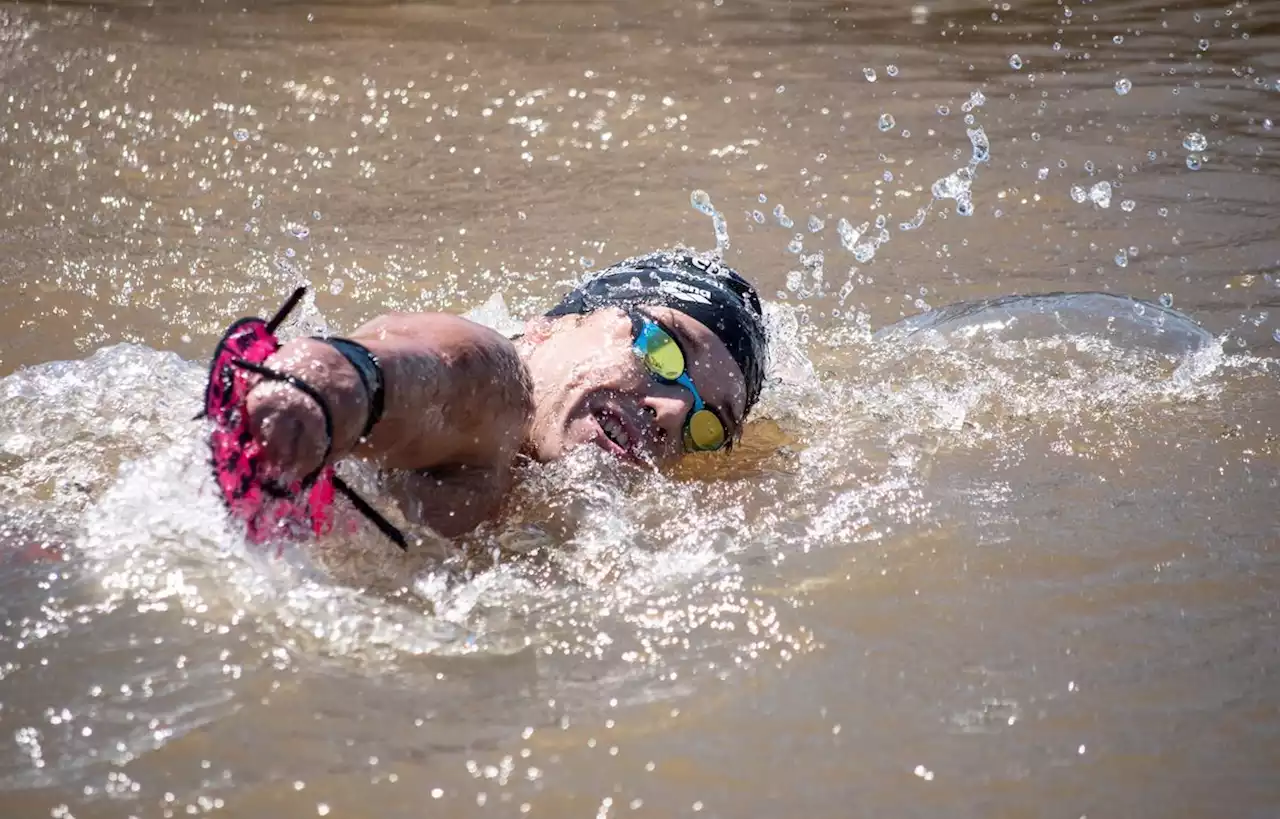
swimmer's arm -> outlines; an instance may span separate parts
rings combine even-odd
[[[378,357],[385,381],[384,416],[365,443],[358,442],[368,411],[368,398],[353,367],[329,345],[307,338],[286,343],[267,363],[268,367],[299,377],[317,389],[330,405],[334,422],[332,462],[354,453],[388,469],[418,471],[442,480],[429,504],[424,496],[424,511],[424,522],[449,516],[483,520],[480,510],[495,510],[524,437],[532,408],[530,381],[512,343],[496,332],[457,316],[427,313],[382,315],[350,335]],[[249,402],[251,427],[271,458],[295,476],[306,474],[322,460],[325,444],[323,417],[313,402],[299,391],[280,384],[265,383],[252,391]],[[490,475],[487,486],[479,486],[474,475]],[[470,471],[465,481],[456,477]]]

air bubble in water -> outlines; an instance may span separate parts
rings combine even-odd
[[[1040,181],[1045,181],[1048,177],[1050,172],[1048,168],[1040,168],[1038,171],[1037,176]]]
[[[332,295],[340,295],[343,291],[345,287],[345,281],[341,278],[334,278],[330,283],[329,290]]]
[[[765,217],[762,212],[758,210],[754,210],[751,215],[752,219],[757,223],[762,224],[765,222]]]
[[[876,251],[876,245],[870,242],[866,242],[856,246],[854,250],[854,255],[856,260],[861,263],[866,263],[870,261],[874,258]]]
[[[706,215],[713,215],[715,211],[710,195],[704,190],[699,189],[692,192],[690,199],[692,206],[700,212]]]
[[[1111,203],[1112,189],[1109,182],[1104,181],[1096,184],[1089,190],[1089,199],[1097,206],[1104,209],[1108,209]]]
[[[1009,59],[1009,64],[1012,69],[1019,70],[1023,67],[1023,61],[1019,54],[1012,54]]]
[[[803,234],[796,234],[786,247],[787,251],[794,254],[797,254],[801,252],[803,248]]]
[[[1135,201],[1130,199],[1126,199],[1121,201],[1121,209],[1126,212],[1131,212],[1135,209],[1136,205]]]
[[[1210,45],[1209,39],[1202,39],[1198,41],[1198,46],[1200,51],[1207,51]]]
[[[306,239],[309,235],[310,230],[306,227],[301,225],[296,225],[291,228],[290,232],[296,239]]]
[[[758,201],[763,204],[768,202],[767,197],[764,193],[760,193],[758,197]]]
[[[1263,120],[1262,124],[1263,130],[1271,130],[1273,127],[1273,121],[1269,118]]]
[[[956,203],[956,214],[963,216],[970,216],[973,212],[973,205],[971,200],[967,195],[963,195],[957,198]]]
[[[248,130],[241,128],[234,131],[233,135],[236,141],[241,142],[246,141],[250,135]]]
[[[1115,89],[1118,94],[1123,96],[1128,94],[1132,88],[1132,84],[1130,80],[1126,78],[1121,78],[1116,81],[1115,85]]]
[[[1190,170],[1197,171],[1201,169],[1203,163],[1201,155],[1196,154],[1192,154],[1187,157],[1186,165]]]
[[[877,78],[877,75],[874,69],[869,67],[864,67],[863,72],[864,76],[868,82],[875,82]]]
[[[1172,306],[1173,302],[1173,298],[1172,294],[1168,293],[1163,293],[1159,298],[1159,303],[1164,307],[1168,308]]]
[[[1070,196],[1077,204],[1082,204],[1088,199],[1088,195],[1084,188],[1074,184],[1070,189]]]
[[[895,125],[895,121],[892,115],[885,113],[880,115],[878,123],[879,129],[884,132],[891,130]]]
[[[1191,132],[1184,136],[1182,145],[1185,150],[1193,152],[1197,152],[1204,151],[1208,146],[1207,138],[1202,134],[1198,132]]]
[[[1164,217],[1168,217],[1168,209],[1164,207],[1160,207],[1157,212],[1159,216]]]
[[[1123,35],[1115,35],[1113,38],[1113,43],[1116,45],[1122,45],[1124,41]]]
[[[899,72],[898,66],[891,64],[886,66],[886,72],[889,77],[896,77]]]
[[[820,232],[824,227],[824,221],[815,215],[811,215],[808,220],[808,228],[810,232],[815,233]]]
[[[949,115],[950,111],[949,107],[945,105],[939,105],[936,110],[939,115],[944,116]]]
[[[1125,250],[1121,249],[1116,255],[1114,261],[1117,266],[1123,268],[1128,266],[1128,257]]]
[[[1280,329],[1276,329],[1278,330],[1273,331],[1273,338],[1276,342],[1280,343]]]

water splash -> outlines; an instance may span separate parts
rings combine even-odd
[[[726,217],[714,207],[710,196],[706,191],[699,189],[693,191],[690,196],[691,205],[699,212],[712,217],[716,246],[715,254],[717,258],[722,258],[730,246]]]

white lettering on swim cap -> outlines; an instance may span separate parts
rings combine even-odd
[[[710,291],[695,287],[684,282],[667,279],[661,279],[658,284],[658,288],[664,293],[681,301],[698,303],[706,305],[712,304]]]

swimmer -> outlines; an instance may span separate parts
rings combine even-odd
[[[445,537],[460,536],[500,513],[520,457],[547,462],[588,445],[626,462],[659,466],[695,453],[724,451],[738,439],[763,386],[768,343],[758,293],[741,275],[721,263],[679,250],[629,258],[593,275],[546,314],[530,319],[515,339],[458,316],[439,313],[401,313],[379,316],[344,338],[298,338],[283,345],[261,365],[278,376],[253,382],[246,400],[248,427],[268,462],[285,479],[308,476],[324,464],[357,457],[378,465],[405,518]]]

